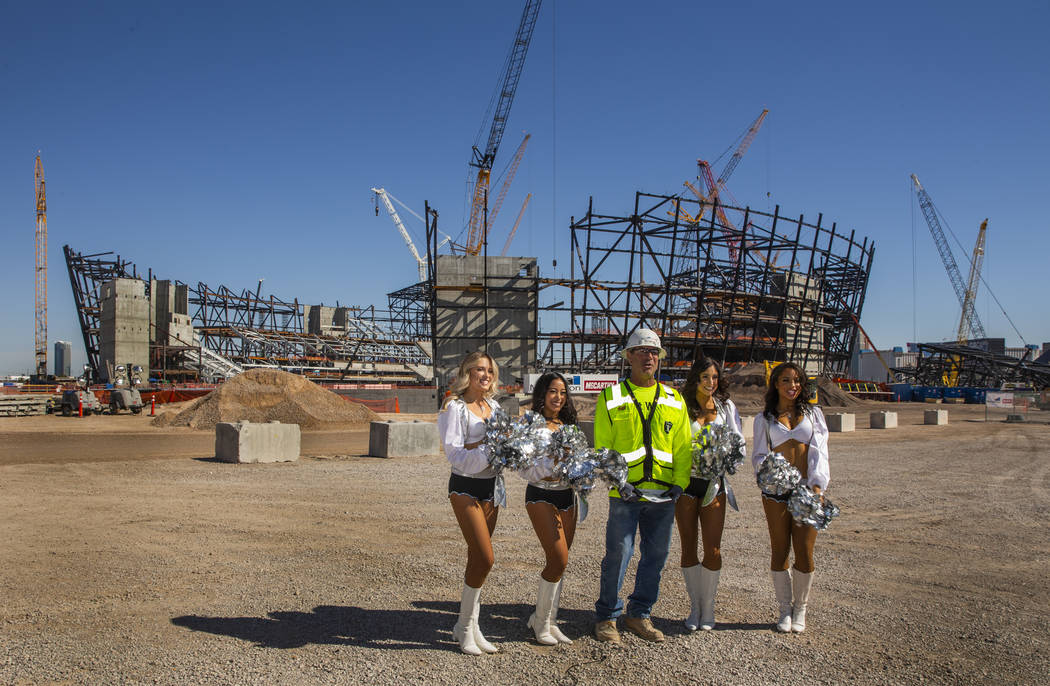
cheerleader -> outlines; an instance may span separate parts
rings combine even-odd
[[[769,378],[764,411],[755,418],[752,462],[756,473],[768,453],[778,452],[801,473],[803,482],[819,495],[826,489],[830,478],[827,446],[828,430],[824,416],[819,407],[808,403],[804,389],[806,381],[803,370],[795,363],[785,362],[774,368]],[[778,496],[762,493],[762,500],[771,541],[771,560],[770,565],[779,612],[776,630],[782,632],[804,632],[807,603],[814,573],[814,548],[817,532],[813,527],[795,523],[787,506],[788,495]],[[794,570],[788,571],[789,553],[794,550]]]
[[[496,525],[499,506],[506,504],[502,477],[490,467],[484,441],[486,430],[485,421],[498,406],[493,398],[498,385],[498,366],[490,356],[483,352],[474,352],[467,355],[461,364],[451,390],[451,397],[438,416],[438,428],[446,456],[452,467],[448,490],[451,505],[467,545],[467,560],[458,621],[453,628],[453,638],[458,642],[463,653],[473,655],[498,652],[498,648],[485,639],[479,627],[480,590],[495,561],[491,538]]]
[[[720,548],[725,520],[728,484],[722,479],[714,483],[694,476],[676,505],[675,516],[681,540],[681,568],[691,606],[691,612],[684,622],[688,630],[711,630],[715,627],[714,608],[722,561]],[[691,367],[682,392],[692,424],[691,431],[694,436],[710,424],[724,424],[743,438],[739,413],[728,392],[721,368],[713,359],[701,354]],[[698,522],[703,551],[702,564],[698,557]],[[702,505],[709,490],[714,498],[706,505]]]
[[[575,532],[578,514],[573,490],[551,475],[554,461],[545,458],[529,469],[522,470],[521,475],[529,481],[525,495],[526,509],[545,555],[546,565],[541,573],[535,610],[526,623],[534,631],[537,642],[544,645],[573,642],[556,626],[563,578]],[[532,397],[532,410],[543,415],[550,430],[557,431],[566,426],[576,424],[576,413],[565,378],[560,374],[552,372],[541,375],[534,387]]]

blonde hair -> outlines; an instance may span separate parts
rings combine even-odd
[[[469,371],[477,366],[477,362],[483,358],[488,360],[493,369],[493,378],[489,388],[484,392],[484,397],[489,398],[496,394],[499,381],[499,367],[495,360],[487,353],[483,351],[474,351],[466,356],[459,367],[456,378],[451,385],[450,390],[451,395],[450,400],[460,398],[469,387],[470,382]]]

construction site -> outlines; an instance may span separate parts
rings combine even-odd
[[[0,387],[0,539],[5,539],[0,683],[606,684],[610,681],[755,684],[1042,683],[1050,667],[1050,623],[1040,601],[1050,590],[1044,523],[1050,492],[1044,446],[1050,438],[1050,342],[1028,345],[982,275],[989,219],[963,249],[915,174],[911,187],[941,262],[953,291],[951,339],[878,346],[865,328],[878,233],[858,219],[732,193],[731,180],[775,110],[755,107],[723,154],[682,153],[697,172],[669,194],[633,188],[618,198],[572,197],[573,213],[533,231],[557,242],[562,268],[518,247],[533,193],[511,212],[510,191],[533,135],[507,156],[504,138],[542,3],[526,0],[479,134],[470,150],[464,216],[423,196],[406,204],[378,181],[367,190],[375,223],[404,242],[404,251],[384,259],[414,276],[379,302],[354,302],[355,283],[321,298],[265,291],[265,279],[240,284],[190,263],[169,272],[158,254],[123,254],[84,231],[49,256],[44,156],[35,157],[34,374]],[[661,336],[660,381],[680,390],[694,360],[703,354],[719,362],[749,449],[774,366],[795,361],[810,379],[806,390],[828,419],[831,481],[826,492],[842,512],[816,544],[817,579],[806,633],[776,633],[765,501],[749,464],[727,476],[740,503],[724,516],[724,564],[715,631],[688,631],[682,623],[691,606],[678,566],[687,556],[675,532],[651,620],[668,640],[601,643],[592,636],[610,499],[595,490],[585,521],[574,522],[560,622],[572,643],[537,646],[527,625],[535,580],[545,562],[521,479],[507,471],[508,504],[489,522],[495,558],[479,617],[500,652],[468,659],[452,636],[467,549],[445,492],[450,473],[436,421],[465,354],[485,350],[500,367],[499,405],[512,416],[532,409],[531,385],[544,371],[564,374],[580,427],[592,437],[597,393],[630,372],[621,351],[629,334],[644,326]],[[48,339],[49,282],[69,283],[79,341]],[[980,292],[993,298],[1023,346],[1012,349],[976,304]],[[295,438],[287,455],[275,458],[243,438],[253,429]],[[430,448],[397,453],[393,436],[410,432]],[[229,460],[223,431],[247,457]]]

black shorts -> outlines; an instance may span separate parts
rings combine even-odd
[[[763,498],[767,499],[784,504],[788,503],[790,499],[790,494],[776,495],[767,493],[763,491],[761,494]]]
[[[698,500],[702,501],[710,484],[709,480],[692,477],[691,476],[689,486],[684,490],[683,494],[696,498]]]
[[[549,490],[537,487],[530,484],[526,487],[525,498],[526,504],[537,503],[542,502],[551,504],[557,509],[563,511],[572,509],[575,505],[575,501],[573,492],[571,488],[555,490]]]
[[[485,501],[493,501],[496,477],[482,478],[476,478],[459,475],[453,473],[450,476],[448,487],[449,494],[457,494],[466,495],[472,497],[480,502]]]

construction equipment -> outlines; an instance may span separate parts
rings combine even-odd
[[[525,212],[531,198],[531,193],[528,193],[525,198],[516,220],[508,235],[500,256],[505,256],[520,224]]]
[[[381,199],[416,262],[418,271],[418,276],[420,281],[425,281],[427,278],[427,261],[421,257],[414,244],[396,209],[391,201],[391,197],[384,188],[371,188],[378,202]],[[378,215],[378,204],[375,209]]]
[[[493,226],[499,213],[510,186],[516,174],[518,168],[522,159],[531,134],[525,134],[524,138],[515,153],[515,154],[504,175],[500,190],[488,214],[488,226]]]
[[[934,241],[962,309],[962,319],[959,330],[961,337],[964,328],[968,329],[969,337],[986,338],[986,333],[971,300],[969,307],[967,305],[967,289],[964,285],[958,266],[953,256],[932,201],[914,173],[910,176],[914,184],[920,205]],[[983,261],[983,232],[979,237],[979,244],[981,248],[981,257]],[[971,276],[979,277],[979,265],[976,273],[971,263]],[[976,293],[976,281],[972,287]]]
[[[140,414],[143,408],[143,402],[138,387],[141,383],[140,375],[143,369],[137,365],[122,365],[114,367],[115,375],[114,386],[109,395],[109,408],[110,414],[116,414],[123,409],[128,410],[135,414]]]
[[[496,154],[503,136],[542,0],[528,0],[523,11],[517,32],[505,64],[498,92],[498,96],[494,97],[495,106],[488,137],[484,150],[479,149],[480,137],[472,148],[472,159],[469,165],[477,170],[474,182],[465,253],[472,255],[479,254],[486,239],[488,227],[484,217],[491,172]]]
[[[986,230],[988,222],[987,217],[980,226],[976,243],[972,254],[970,271],[958,329],[957,342],[961,345],[965,345],[969,339],[969,322],[976,318],[976,314],[974,310],[977,289],[979,285],[980,274],[983,263]]]
[[[35,239],[35,363],[36,377],[41,380],[45,380],[47,376],[47,232],[45,181],[41,158],[38,153],[35,164],[36,218]]]

